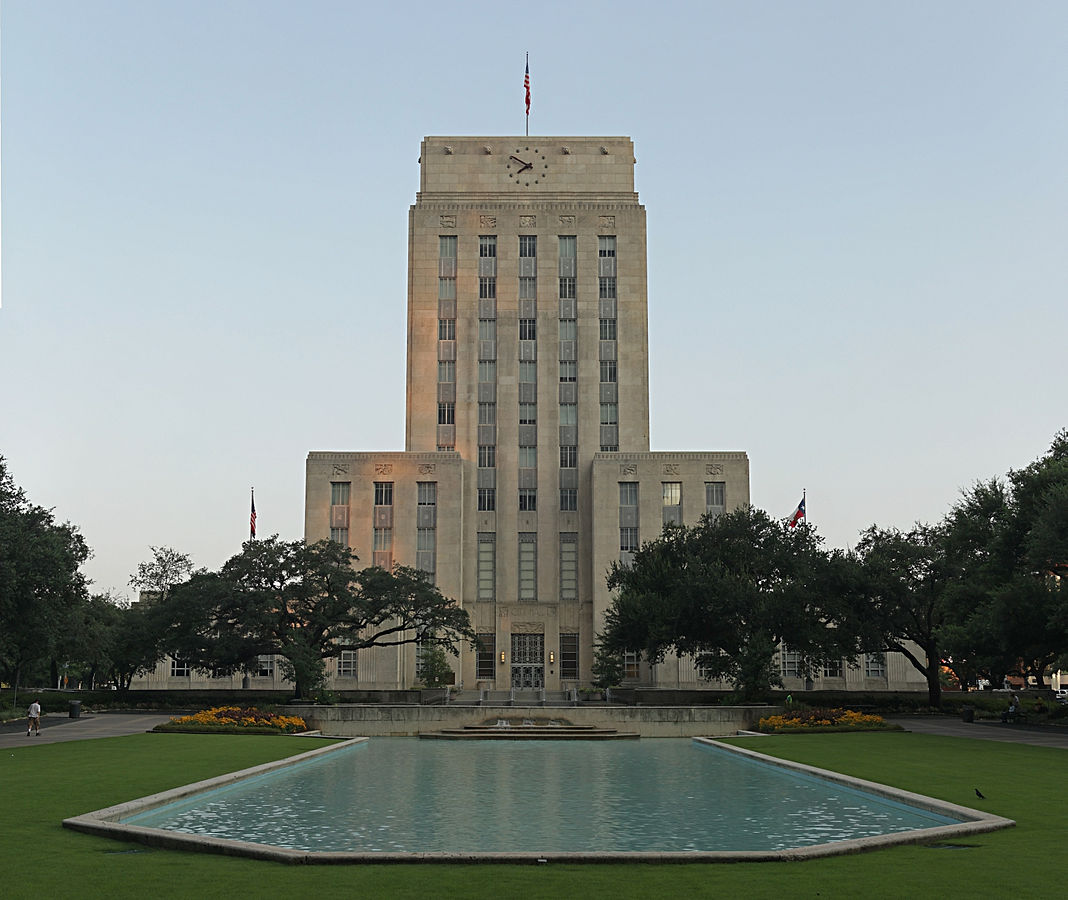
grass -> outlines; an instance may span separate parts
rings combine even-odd
[[[1063,776],[1065,750],[904,733],[859,733],[767,737],[746,744],[766,752],[985,809],[1018,821],[1017,828],[965,840],[965,849],[902,847],[868,854],[798,863],[698,865],[400,866],[306,867],[145,848],[62,829],[61,819],[171,787],[289,755],[319,745],[309,738],[241,735],[150,734],[0,750],[5,797],[0,808],[0,864],[8,874],[3,894],[8,897],[222,897],[269,896],[429,898],[472,897],[508,898],[713,896],[782,897],[1050,897],[1060,895],[1063,820],[1068,795]],[[976,786],[989,798],[984,803],[974,796]]]

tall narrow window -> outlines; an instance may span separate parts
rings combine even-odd
[[[603,341],[613,341],[617,339],[617,320],[613,318],[601,318],[599,321],[599,339]]]
[[[519,361],[519,371],[518,375],[520,383],[526,383],[533,384],[537,382],[537,364],[533,361]]]
[[[618,425],[618,406],[614,403],[602,403],[600,406],[600,425]]]
[[[560,635],[560,680],[579,680],[579,633],[562,633]]]
[[[577,332],[576,319],[561,319],[559,322],[559,339],[562,341],[572,341],[576,340]]]
[[[530,276],[521,276],[519,279],[519,293],[518,295],[520,299],[536,299],[537,295],[537,281],[536,277]]]
[[[438,402],[438,425],[450,425],[455,424],[455,403],[451,401]]]
[[[496,319],[479,319],[479,341],[496,341],[497,337],[497,324]]]
[[[682,484],[678,482],[662,482],[662,505],[663,509],[662,520],[664,524],[682,524],[681,503],[681,496]]]
[[[496,637],[493,632],[482,632],[477,635],[477,647],[476,678],[480,680],[493,680],[495,676]]]
[[[438,383],[455,383],[455,361],[451,360],[442,360],[438,362]]]
[[[356,650],[341,650],[337,659],[337,676],[341,678],[345,678],[358,679],[358,659]]]
[[[705,482],[706,502],[706,513],[710,515],[714,518],[724,513],[726,509],[725,496],[725,482]]]
[[[619,482],[620,499],[619,503],[620,507],[638,507],[638,488],[639,486],[637,482]]]
[[[520,258],[529,258],[536,257],[537,253],[536,249],[537,239],[536,235],[519,235],[519,254]]]
[[[599,279],[599,299],[615,299],[617,295],[616,292],[616,278],[612,276],[601,276]]]
[[[478,424],[483,425],[492,425],[496,424],[496,403],[484,402],[478,403]]]
[[[496,299],[496,276],[479,276],[479,299]]]
[[[374,482],[374,506],[393,506],[393,482]]]
[[[537,599],[536,578],[537,552],[536,533],[520,533],[518,545],[518,600],[523,601],[532,601]]]
[[[519,321],[519,340],[536,340],[536,320],[532,318],[521,318]]]
[[[600,363],[600,383],[617,383],[617,362],[614,360],[602,360]]]
[[[518,502],[520,511],[535,511],[537,508],[537,494],[536,489],[530,488],[521,488],[519,491]]]
[[[519,425],[532,425],[537,423],[537,405],[534,403],[519,403]]]
[[[559,257],[562,259],[574,259],[576,256],[576,236],[572,235],[561,235],[559,238]]]
[[[456,323],[455,319],[439,319],[438,334],[438,339],[444,341],[454,341],[456,333],[455,329]]]
[[[577,511],[577,488],[560,488],[560,511]]]
[[[437,482],[417,482],[417,502],[419,506],[436,506]]]
[[[330,541],[345,546],[349,546],[349,529],[340,527],[330,527]]]
[[[573,276],[559,276],[559,299],[576,299],[576,283],[577,279]]]
[[[477,582],[478,600],[483,601],[491,601],[495,599],[496,558],[496,537],[493,532],[478,533]]]
[[[573,445],[560,445],[560,468],[577,468],[577,446]]]
[[[614,258],[616,255],[616,237],[613,235],[601,235],[598,239],[598,254],[600,258]]]
[[[484,384],[492,384],[496,382],[496,360],[481,360],[478,364],[478,382]]]
[[[477,494],[477,506],[479,511],[491,511],[495,510],[495,488],[479,488]]]
[[[569,361],[561,360],[559,364],[559,381],[562,383],[572,383],[577,381],[577,362],[573,360]]]
[[[495,468],[495,453],[496,449],[495,445],[480,445],[478,448],[478,468]]]
[[[578,537],[577,533],[560,533],[560,554],[559,558],[560,570],[560,600],[578,600]]]
[[[331,505],[336,506],[341,506],[348,505],[350,501],[350,496],[351,482],[331,482]]]
[[[479,256],[482,258],[495,258],[497,255],[497,237],[494,235],[479,235]]]
[[[573,403],[562,403],[559,405],[560,415],[559,425],[563,426],[577,424],[577,404]]]
[[[524,445],[519,447],[518,464],[519,468],[535,468],[537,465],[537,447],[530,445]]]

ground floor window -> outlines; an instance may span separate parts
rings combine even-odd
[[[565,680],[579,680],[579,635],[575,633],[560,633],[560,679]]]
[[[476,661],[476,678],[482,680],[493,680],[495,676],[495,634],[491,632],[478,634],[478,645]]]
[[[188,677],[190,674],[190,668],[188,663],[174,659],[171,659],[171,677]]]
[[[358,673],[357,660],[357,651],[353,650],[342,650],[337,661],[337,673],[338,677],[353,678],[357,678]]]

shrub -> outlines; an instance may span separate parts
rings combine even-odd
[[[772,733],[779,733],[801,731],[824,731],[877,730],[889,728],[881,716],[838,708],[814,708],[787,712],[783,714],[763,717],[759,720],[758,729],[763,732]]]
[[[208,731],[274,733],[298,733],[306,730],[306,724],[302,718],[264,711],[251,707],[241,707],[232,706],[213,708],[185,716],[175,717],[168,723],[158,726],[157,730],[166,731]]]

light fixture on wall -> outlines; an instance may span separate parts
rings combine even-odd
[[[500,663],[503,664],[505,663],[505,651],[502,650],[500,653]]]
[[[552,664],[555,662],[555,654],[553,650],[549,650],[549,663]]]

